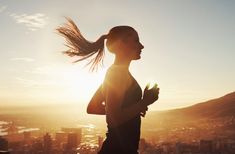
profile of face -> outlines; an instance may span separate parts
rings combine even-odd
[[[132,30],[128,36],[121,40],[121,43],[119,45],[120,51],[126,59],[132,60],[136,60],[141,58],[141,55],[140,57],[143,48],[145,47],[140,43],[138,33],[134,30]]]
[[[140,55],[142,51],[141,50],[145,47],[140,43],[139,38],[137,31],[133,28],[129,26],[117,26],[115,27],[114,27],[109,31],[106,43],[107,47],[111,53],[113,53],[120,58],[124,60],[124,59],[129,61],[134,60],[140,59],[141,57]]]

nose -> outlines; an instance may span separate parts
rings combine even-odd
[[[144,47],[142,43],[140,43],[140,48],[143,49]]]

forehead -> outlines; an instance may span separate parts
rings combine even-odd
[[[129,37],[133,38],[134,39],[139,39],[139,37],[137,31],[133,30],[131,31],[130,32]]]

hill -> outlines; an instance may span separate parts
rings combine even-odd
[[[168,114],[177,116],[177,115],[190,117],[199,118],[219,118],[231,116],[235,116],[235,92],[233,92],[219,98],[213,99],[205,102],[199,103],[195,105],[188,107],[179,109],[171,110],[164,112],[164,114]]]
[[[235,137],[235,91],[224,96],[204,102],[188,107],[160,112],[158,111],[149,112],[146,117],[142,122],[142,135],[151,138],[157,138],[160,140],[165,140],[169,141],[172,140],[177,141],[175,140],[190,141],[200,139],[226,138],[230,138],[234,139]]]

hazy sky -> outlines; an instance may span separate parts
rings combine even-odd
[[[138,61],[133,61],[131,65],[131,71],[143,89],[148,81],[157,82],[160,88],[160,96],[159,101],[150,108],[158,110],[187,106],[204,101],[222,96],[235,90],[235,8],[235,0],[121,0],[117,1],[113,0],[50,0],[52,1],[44,0],[37,1],[31,0],[23,0],[19,1],[9,0],[0,0],[0,43],[0,69],[1,73],[0,80],[0,106],[9,105],[17,106],[20,105],[56,104],[67,103],[68,105],[73,103],[82,104],[87,103],[92,95],[103,79],[104,73],[108,66],[112,64],[113,55],[106,51],[105,63],[105,67],[100,69],[97,73],[90,73],[88,68],[83,68],[84,64],[71,64],[73,60],[60,53],[66,49],[63,38],[55,33],[55,28],[65,22],[65,16],[71,17],[76,23],[86,38],[91,41],[95,41],[100,35],[105,34],[114,26],[119,25],[129,25],[135,28],[139,34],[140,40],[145,47],[142,53],[142,58]]]

